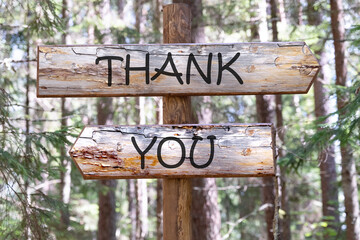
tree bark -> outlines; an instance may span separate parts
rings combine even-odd
[[[187,179],[163,179],[163,208],[164,214],[163,219],[164,239],[178,240],[183,239],[191,239],[191,180]],[[172,4],[170,5],[164,6],[163,23],[163,43],[187,43],[191,42],[191,8],[186,4]],[[163,97],[163,122],[166,124],[175,124],[192,123],[191,104],[191,98],[186,96],[187,97]]]
[[[98,206],[99,204],[99,214],[98,229],[97,240],[116,240],[116,221],[115,202],[116,204],[115,197],[115,191],[117,183],[116,180],[100,180],[100,187],[98,195],[99,199]]]
[[[99,207],[98,233],[98,240],[116,240],[116,219],[115,202],[116,204],[115,195],[115,191],[117,183],[116,180],[100,180],[100,188],[98,193],[99,201],[98,203]],[[112,123],[113,112],[112,107],[112,98],[99,98],[97,105],[97,114],[98,112],[97,120],[99,125],[111,125]]]
[[[161,5],[161,1],[159,0],[152,0],[154,15],[153,21],[152,22],[152,26],[154,34],[154,42],[157,43],[161,43],[161,31],[160,33],[161,27],[161,8],[160,10]]]
[[[61,146],[60,151],[61,160],[61,164],[63,169],[60,174],[60,183],[61,199],[64,204],[64,208],[60,211],[61,217],[61,222],[64,229],[67,229],[70,223],[70,217],[68,205],[70,201],[71,185],[71,161],[66,155],[66,151],[65,146]],[[69,25],[69,12],[71,8],[72,4],[72,0],[63,0],[62,5],[62,17],[65,23],[65,30],[62,36],[62,44],[71,44],[70,37],[68,33]],[[65,98],[61,98],[61,128],[65,128],[67,125],[67,120],[68,112],[66,100]]]
[[[127,193],[128,205],[128,209],[130,221],[130,232],[129,239],[131,240],[135,240],[136,238],[136,196],[135,179],[128,179],[127,182]]]
[[[357,177],[355,160],[352,153],[351,147],[342,141],[340,141],[341,160],[342,172],[342,184],[345,200],[344,200],[346,216],[346,235],[348,240],[360,240],[360,231],[359,208],[358,194]],[[331,24],[334,41],[335,57],[336,85],[342,86],[346,86],[347,68],[347,60],[345,54],[346,49],[345,42],[345,34],[343,10],[343,5],[342,0],[330,0],[331,12]],[[347,98],[339,93],[337,95],[337,106],[340,111],[347,104]],[[339,118],[342,118],[343,113],[339,112]]]
[[[325,221],[329,222],[329,226],[337,232],[340,226],[338,208],[338,195],[337,178],[335,158],[334,145],[330,145],[318,154],[318,158],[320,171],[322,198],[322,213]],[[326,116],[331,113],[329,100],[328,99],[327,91],[324,85],[329,84],[331,78],[330,74],[331,70],[328,65],[328,58],[325,48],[317,52],[320,57],[320,74],[314,82],[314,91],[315,115],[317,119]],[[320,25],[322,18],[321,12],[317,11],[314,6],[315,2],[314,0],[308,0],[307,13],[308,23],[315,26]],[[331,239],[331,237],[328,233],[328,231],[324,231],[324,238]],[[330,123],[327,118],[324,123]]]
[[[221,225],[221,221],[220,212],[217,203],[217,199],[218,199],[216,183],[214,178],[196,178],[192,180],[193,188],[192,215],[192,229],[193,239],[197,239],[212,240],[221,239],[220,231]]]
[[[136,220],[137,218],[136,225],[136,239],[138,240],[142,240],[147,238],[148,232],[148,205],[147,184],[145,179],[137,179],[136,184],[136,197],[137,201],[136,212]]]
[[[274,192],[274,177],[263,177],[263,189],[262,187],[263,204],[267,204],[267,207],[265,211],[265,220],[267,228],[267,239],[269,240],[274,239],[273,230],[273,220],[275,211],[274,210],[275,193]],[[274,116],[274,95],[257,95],[256,98],[257,120],[261,123],[268,123],[273,122]]]
[[[275,201],[274,185],[274,181],[273,177],[263,177],[263,186],[262,190],[263,204],[267,204],[267,207],[265,211],[265,218],[267,233],[267,239],[270,240],[274,239],[273,228],[273,224]],[[269,123],[273,122],[274,116],[274,100],[275,100],[273,95],[257,95],[256,100],[257,120],[261,123]],[[261,22],[259,26],[258,33],[261,42],[268,40],[268,35],[266,19],[266,0],[262,0],[259,4],[259,17]]]
[[[162,202],[163,200],[163,196],[162,179],[158,179],[157,182],[157,186],[156,190],[157,194],[156,201],[156,228],[157,232],[156,237],[157,240],[162,240],[163,238],[163,206]]]
[[[281,195],[280,204],[281,208],[285,213],[280,221],[280,235],[281,239],[291,240],[291,228],[290,209],[287,188],[287,184],[286,167],[277,166],[277,171],[280,177],[280,181],[279,186],[280,184]],[[283,106],[282,99],[282,95],[276,95],[275,98],[276,127],[276,131],[280,142],[280,147],[278,151],[278,158],[284,157],[284,152],[281,147],[285,142],[285,130],[283,125],[283,121],[282,106]],[[272,31],[273,41],[275,42],[279,41],[278,36],[278,30],[277,26],[278,20],[278,4],[277,0],[270,0],[271,12]]]
[[[118,10],[118,14],[120,19],[123,19],[123,15],[125,6],[126,4],[126,0],[118,0],[117,3]]]
[[[99,201],[99,209],[98,232],[98,240],[116,240],[116,210],[115,212],[116,204],[115,191],[117,183],[116,180],[99,180],[100,188],[98,193]],[[111,125],[113,117],[113,108],[112,110],[113,98],[99,98],[97,104],[97,121],[99,125]],[[105,20],[106,25],[103,31],[104,36],[103,43],[106,44],[110,44],[112,43],[110,31],[110,19],[111,15],[110,11],[111,7],[110,4],[110,0],[103,0],[100,6],[101,18]]]

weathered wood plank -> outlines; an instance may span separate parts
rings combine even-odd
[[[233,177],[256,176],[269,176],[274,175],[274,138],[271,124],[227,124],[225,125],[168,125],[146,126],[89,126],[84,128],[81,134],[70,151],[70,155],[76,163],[85,179],[130,178],[161,178],[206,177]],[[140,153],[145,151],[142,169]],[[204,140],[195,140],[200,137]],[[146,151],[153,141],[152,146]]]
[[[154,96],[185,95],[228,95],[251,94],[263,94],[306,93],[318,71],[319,65],[309,48],[304,42],[277,42],[265,43],[204,44],[165,44],[143,45],[78,45],[56,46],[38,46],[38,70],[37,93],[38,97],[80,97],[103,96]],[[192,59],[188,60],[191,53],[194,57],[204,75],[202,77]],[[111,86],[109,86],[109,57],[118,59],[111,60]],[[168,76],[166,72],[173,73],[175,68],[181,76]],[[165,64],[170,52],[174,65],[171,67],[171,61]],[[165,65],[164,74],[157,72]],[[148,66],[148,74],[145,70],[144,66]],[[208,67],[212,69],[208,76]],[[129,78],[127,86],[126,78],[127,74]],[[187,72],[189,62],[191,66]],[[148,55],[148,64],[145,63]]]

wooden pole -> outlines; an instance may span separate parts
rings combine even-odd
[[[174,240],[191,239],[191,179],[163,179],[163,233],[164,240]],[[163,43],[187,43],[191,42],[191,7],[187,4],[181,3],[177,3],[164,6],[163,11]],[[163,97],[163,120],[164,124],[183,124],[192,122],[191,105],[191,97],[187,96],[180,97]]]

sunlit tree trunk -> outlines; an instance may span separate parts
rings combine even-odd
[[[360,230],[359,207],[357,177],[355,160],[350,146],[343,141],[340,142],[342,174],[342,184],[345,201],[344,199],[346,218],[346,235],[348,240],[360,240]],[[345,42],[345,33],[343,9],[343,5],[342,0],[330,0],[331,10],[331,24],[334,42],[335,56],[336,85],[342,86],[346,86],[347,68],[347,60],[345,54],[346,49]],[[337,95],[337,106],[340,111],[339,118],[343,117],[341,111],[347,102],[347,97],[339,93]]]
[[[148,234],[148,198],[147,179],[137,179],[136,182],[136,239],[141,240],[146,239]],[[143,13],[142,14],[143,9],[143,5],[144,1],[134,1],[135,21],[135,27],[139,35],[138,40],[139,43],[143,43],[142,31]],[[143,125],[147,124],[146,116],[146,112],[145,105],[146,107],[147,97],[139,97],[137,101],[138,105],[139,113],[139,120],[138,124]]]
[[[136,232],[136,239],[138,240],[142,240],[147,238],[148,232],[148,212],[147,214],[148,207],[147,188],[147,184],[145,179],[138,179],[136,182],[136,198],[137,202],[136,211],[136,227],[137,225]]]
[[[332,227],[336,232],[340,226],[339,220],[338,205],[338,194],[337,179],[335,157],[334,147],[335,146],[331,145],[326,149],[319,153],[318,158],[320,165],[321,188],[322,194],[322,205],[323,217],[325,217],[325,220],[330,223],[330,227]],[[329,74],[331,71],[327,65],[328,59],[326,55],[326,51],[322,50],[320,57],[321,73],[321,77],[318,77],[314,83],[315,114],[317,118],[323,117],[331,113],[329,101],[324,84],[330,84],[330,78]],[[328,239],[330,239],[330,236],[326,235],[324,236]]]
[[[163,202],[162,179],[158,179],[157,182],[156,193],[156,237],[157,240],[162,240],[163,238],[163,206],[162,202]]]
[[[66,152],[65,145],[60,148],[62,170],[60,174],[60,189],[62,202],[64,203],[64,208],[60,211],[61,217],[61,222],[64,228],[67,229],[70,223],[70,217],[69,210],[68,206],[70,202],[71,182],[71,160],[67,157]],[[62,17],[65,24],[65,29],[62,35],[62,44],[71,44],[70,37],[68,33],[69,25],[69,19],[71,16],[69,13],[72,7],[72,0],[63,0],[62,5]],[[67,125],[67,118],[69,110],[67,109],[68,105],[65,98],[61,98],[61,128],[65,128]]]
[[[30,132],[30,96],[29,98],[30,90],[30,62],[28,61],[26,64],[26,69],[25,98],[25,154],[25,166],[29,165],[31,150],[30,141],[28,141],[29,136]],[[24,230],[25,235],[25,239],[31,239],[31,223],[30,216],[31,212],[30,209],[31,199],[31,195],[29,191],[29,181],[25,179],[24,189],[25,187],[26,199],[26,204],[27,206],[25,210],[24,209],[24,214],[23,218],[25,222],[25,232]],[[28,36],[27,40],[26,51],[26,55],[28,59],[30,59],[30,39]],[[29,14],[29,9],[27,9],[28,14]]]
[[[162,185],[163,185],[162,179],[157,179],[156,182],[156,240],[163,240],[163,189]],[[152,27],[153,27],[154,37],[155,43],[161,43],[162,39],[161,32],[160,33],[161,27],[161,0],[152,0],[154,11],[154,17]],[[157,124],[163,124],[163,104],[162,97],[155,97],[154,100],[156,108],[155,116],[156,114],[155,120]]]
[[[318,154],[318,158],[320,171],[322,198],[322,213],[325,221],[329,223],[329,227],[333,228],[337,233],[340,228],[338,202],[338,190],[335,157],[334,146],[331,145]],[[323,48],[316,53],[320,56],[320,73],[314,83],[314,91],[315,113],[317,119],[326,116],[331,113],[329,98],[325,85],[330,84],[331,74],[330,76],[331,70],[328,65],[329,58],[327,56],[326,49]],[[315,8],[316,0],[307,0],[307,7],[306,12],[309,25],[318,26],[322,21],[322,13]],[[328,231],[324,231],[324,238],[328,239],[332,239]],[[325,122],[328,123],[330,119],[326,119]]]
[[[263,177],[263,186],[262,190],[263,204],[266,204],[265,215],[265,220],[267,228],[267,236],[268,240],[272,239],[274,238],[273,233],[274,204],[275,197],[274,190],[274,181],[273,177]],[[275,99],[273,95],[257,95],[256,98],[257,120],[261,123],[269,123],[274,122],[274,105]],[[259,3],[259,14],[260,22],[258,32],[261,43],[268,41],[268,33],[266,17],[267,16],[266,9],[267,4],[266,0],[261,0]]]
[[[136,238],[136,200],[135,183],[135,179],[128,179],[127,182],[127,191],[128,209],[130,221],[130,229],[129,240],[135,240]]]

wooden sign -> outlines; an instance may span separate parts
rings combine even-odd
[[[86,126],[69,152],[85,179],[130,178],[160,178],[207,177],[233,177],[256,176],[274,176],[274,132],[271,124],[228,124],[224,125],[168,125],[146,126]]]
[[[269,43],[201,44],[110,45],[94,45],[38,46],[38,58],[37,97],[80,97],[113,96],[154,96],[185,95],[224,95],[306,93],[309,89],[319,69],[319,64],[308,47],[304,42],[273,42]]]

